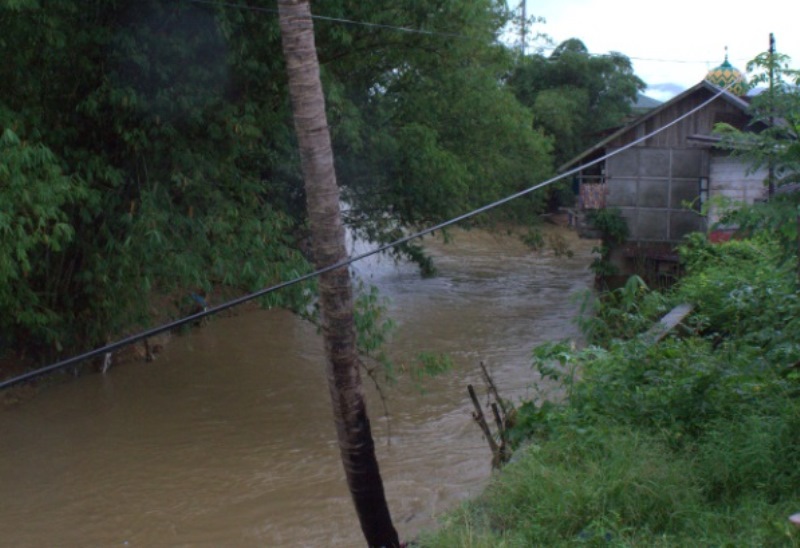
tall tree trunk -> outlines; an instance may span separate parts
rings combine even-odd
[[[354,322],[352,286],[348,266],[321,275],[319,282],[320,302],[329,388],[342,460],[360,524],[369,547],[399,547],[398,535],[392,523],[375,454],[358,363]],[[289,87],[304,176],[314,259],[317,268],[323,268],[346,259],[347,254],[331,145],[321,84],[309,2],[301,0],[278,0],[283,49],[289,78]]]

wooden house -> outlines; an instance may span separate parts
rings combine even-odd
[[[759,131],[751,123],[744,87],[734,89],[742,94],[725,91],[707,78],[698,84],[619,129],[560,168],[564,172],[605,156],[640,139],[634,146],[582,170],[575,175],[578,197],[575,217],[579,219],[590,209],[618,208],[628,224],[630,234],[628,242],[617,254],[614,261],[626,272],[640,271],[643,261],[653,263],[648,266],[657,272],[674,267],[674,247],[687,233],[706,230],[719,218],[712,201],[708,216],[701,214],[702,206],[713,196],[723,196],[735,202],[751,203],[766,196],[766,171],[752,172],[744,161],[715,146],[720,140],[712,131],[717,123],[724,122],[738,128]],[[639,268],[625,262],[639,261]],[[688,116],[676,122],[681,116],[691,112]],[[724,69],[727,62],[716,70]],[[650,137],[645,137],[664,128]]]

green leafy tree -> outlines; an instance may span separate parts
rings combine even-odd
[[[488,0],[424,2],[382,0],[368,3],[341,2],[339,12],[326,2],[325,13],[337,16],[353,13],[351,17],[399,27],[423,30],[420,34],[358,26],[321,28],[320,55],[328,92],[338,173],[349,205],[348,222],[362,237],[382,241],[397,238],[404,227],[437,222],[535,184],[552,173],[549,140],[532,127],[532,114],[516,100],[501,80],[512,64],[512,54],[497,41],[509,17],[505,3]],[[511,215],[524,216],[541,212],[541,198],[536,196],[513,205]]]
[[[554,138],[557,163],[563,163],[591,144],[601,132],[620,125],[630,113],[638,93],[645,88],[645,83],[635,75],[629,59],[621,53],[614,52],[598,56],[591,55],[581,40],[573,38],[562,43],[548,56],[537,54],[522,57],[511,73],[508,80],[519,100],[533,110],[535,126]]]
[[[747,68],[752,74],[750,81],[750,88],[763,88],[762,92],[752,98],[749,112],[753,118],[749,128],[737,128],[724,124],[719,124],[716,129],[723,137],[722,145],[748,161],[754,171],[762,167],[771,167],[774,175],[773,183],[777,186],[800,182],[800,70],[790,68],[791,59],[784,54],[765,52],[760,54],[748,64]]]
[[[48,161],[83,190],[61,204],[58,220],[74,237],[60,241],[58,248],[32,250],[28,260],[35,266],[25,280],[31,292],[47,292],[52,330],[46,338],[35,334],[23,339],[7,326],[5,337],[46,357],[100,343],[149,318],[148,296],[153,292],[178,296],[222,284],[241,289],[254,289],[291,276],[307,267],[293,237],[303,219],[291,209],[298,200],[296,158],[286,124],[285,81],[281,63],[272,56],[252,56],[252,38],[233,31],[251,24],[260,32],[265,23],[250,16],[194,4],[151,1],[141,2],[17,2],[0,4],[0,47],[5,61],[0,68],[0,127],[18,134],[21,143],[39,143],[53,154]],[[301,289],[279,296],[274,304],[300,303]],[[272,52],[278,47],[277,23],[272,19]],[[264,86],[271,86],[271,95],[258,95]]]
[[[81,190],[59,205],[59,221],[74,234],[57,249],[31,248],[30,263],[55,261],[59,269],[33,268],[24,280],[32,288],[48,288],[54,329],[46,338],[3,333],[3,337],[47,357],[101,343],[138,324],[152,321],[151,295],[172,296],[180,305],[190,293],[225,286],[237,291],[259,288],[308,269],[305,197],[293,133],[278,21],[272,1],[258,0],[245,9],[222,2],[66,0],[54,3],[0,0],[0,129],[13,131],[22,144],[46,147],[63,176]],[[344,201],[350,206],[346,221],[356,233],[374,241],[390,241],[410,226],[441,220],[538,182],[551,173],[550,141],[532,126],[532,112],[517,101],[502,82],[512,63],[511,53],[497,41],[509,16],[505,4],[494,0],[361,2],[337,0],[321,4],[317,43]],[[306,291],[299,287],[270,296],[273,305],[301,307]],[[518,217],[540,211],[541,199],[533,197],[514,206]],[[409,245],[404,252],[424,261],[420,249]],[[370,22],[366,25],[344,24],[331,19]],[[156,314],[180,314],[180,306]]]
[[[41,144],[23,143],[11,129],[6,129],[0,137],[0,310],[5,311],[0,317],[0,332],[13,341],[25,341],[32,338],[58,343],[57,331],[60,319],[56,305],[59,279],[50,273],[59,272],[64,250],[74,239],[74,231],[68,220],[67,210],[71,204],[81,200],[85,192],[82,183],[63,174],[52,152]]]

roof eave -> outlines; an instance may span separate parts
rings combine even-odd
[[[742,110],[747,110],[749,104],[737,96],[705,80],[677,95],[670,100],[653,109],[614,132],[596,144],[573,158],[567,162],[558,167],[557,171],[560,173],[565,171],[572,166],[603,147],[632,128],[647,121],[675,103],[680,101],[702,88],[707,89],[715,94],[721,92],[721,98],[736,106]]]

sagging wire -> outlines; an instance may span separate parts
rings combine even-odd
[[[409,27],[403,27],[384,24],[367,22],[316,14],[312,14],[311,19],[364,27],[398,31],[413,34],[419,34],[452,38],[470,39],[470,37],[460,34],[435,31],[430,31]],[[223,7],[233,9],[239,9],[256,12],[272,13],[277,14],[279,9],[211,0],[187,0],[192,3],[209,5]]]
[[[735,82],[733,82],[694,108],[661,127],[613,151],[591,161],[585,163],[528,188],[486,205],[440,223],[349,258],[298,277],[254,292],[206,309],[196,313],[141,332],[87,352],[62,360],[52,364],[0,382],[0,390],[4,389],[95,357],[109,353],[131,344],[200,320],[276,291],[310,280],[325,273],[345,267],[369,257],[378,254],[489,211],[582,171],[587,168],[604,161],[649,139],[694,114],[726,93]]]
[[[311,19],[344,24],[348,25],[397,31],[412,34],[418,34],[450,38],[469,39],[475,38],[461,34],[384,24],[315,14],[311,14]],[[278,9],[258,6],[252,6],[244,4],[214,0],[186,0],[192,3],[265,13],[278,14]],[[697,64],[710,65],[718,62],[711,60],[689,60],[626,56],[629,60],[677,64]],[[600,53],[586,52],[585,56],[599,58],[614,56],[608,53]],[[539,46],[538,51],[543,52],[552,52],[559,46]],[[746,61],[746,59],[735,59],[732,61]]]

